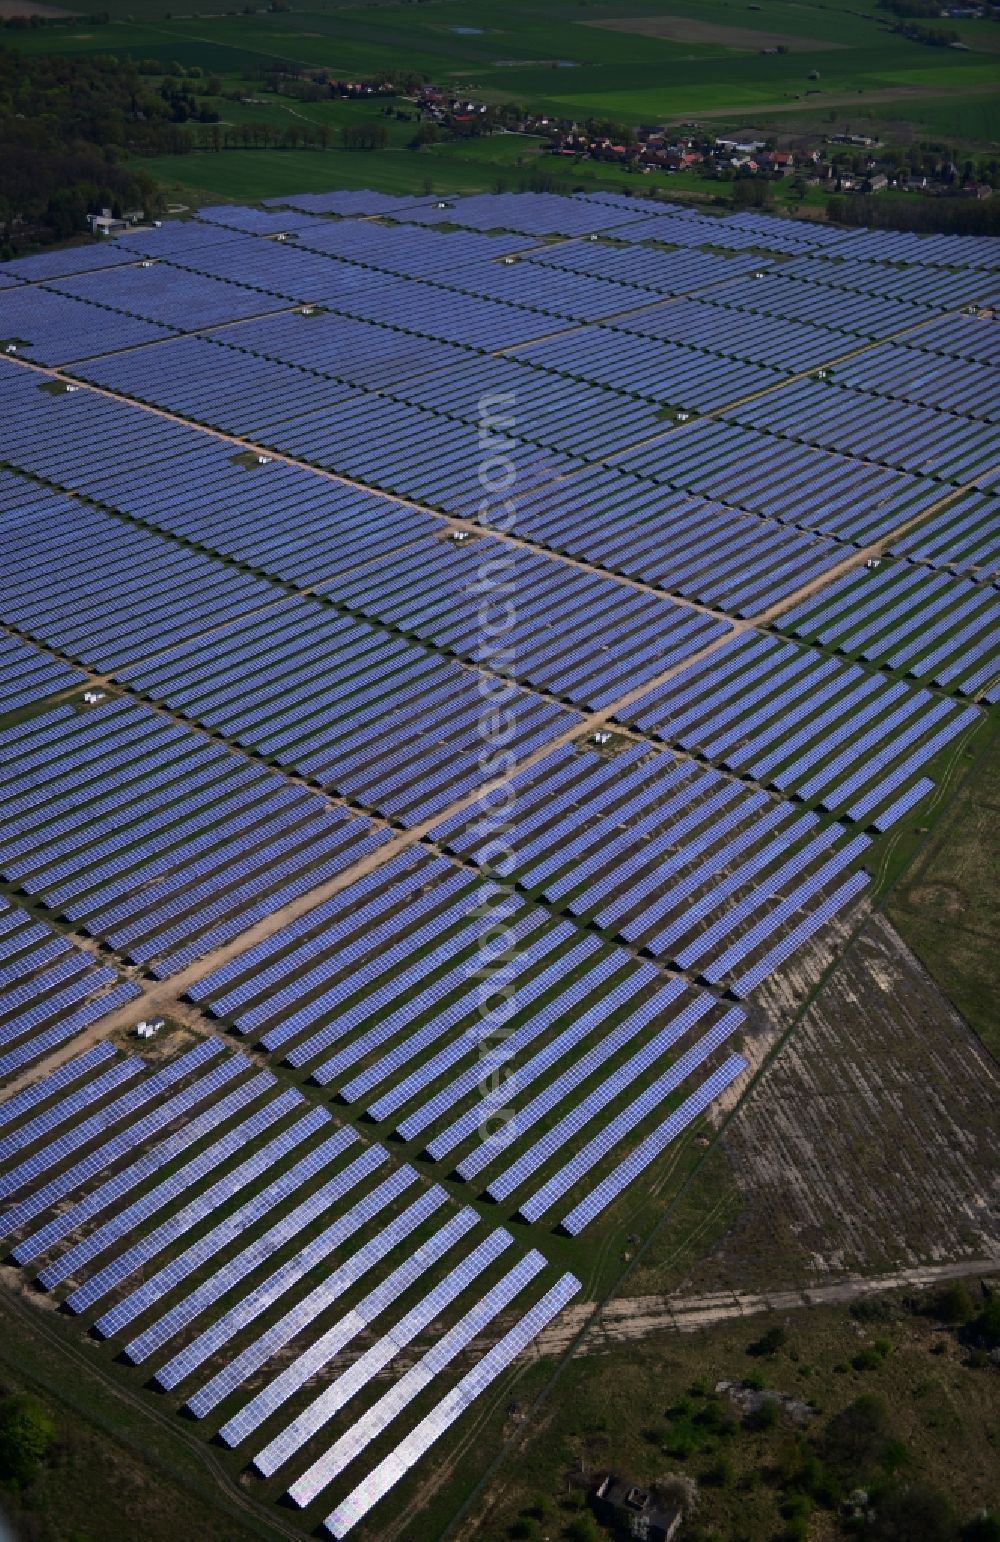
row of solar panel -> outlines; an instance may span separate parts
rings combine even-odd
[[[979,716],[975,708],[961,708],[906,684],[844,666],[755,632],[725,643],[706,661],[693,665],[622,711],[619,719],[660,739],[721,762],[728,768],[837,813],[846,809],[859,787],[873,782],[871,809],[877,808],[881,797],[879,773],[904,758],[914,776],[942,747],[929,732],[938,723],[946,740],[964,732]],[[900,782],[892,780],[884,792],[894,791]]]
[[[975,482],[986,489],[994,484],[1000,443],[1000,428],[936,409],[893,400],[833,381],[806,380],[786,385],[747,408],[727,408],[734,421],[864,460],[948,482],[963,483]]]
[[[874,571],[851,571],[780,618],[780,628],[838,650],[965,695],[978,694],[1000,671],[1000,602],[994,589],[942,572],[929,573],[920,565],[895,563]],[[915,532],[918,543],[923,532]]]
[[[276,907],[287,900],[290,887],[304,893],[318,881],[320,870],[343,871],[384,843],[388,833],[308,792],[130,701],[118,699],[82,715],[67,715],[25,734],[8,750],[0,786],[0,806],[6,826],[0,844],[0,873],[134,962],[155,962],[158,974],[170,974],[244,927],[247,899]],[[102,839],[94,830],[109,819],[114,825]]]
[[[359,1148],[356,1135],[318,1108],[306,1113],[300,1094],[277,1092],[269,1072],[253,1074],[244,1055],[223,1055],[220,1042],[207,1039],[150,1074],[139,1060],[116,1058],[109,1045],[96,1046],[36,1085],[5,1113],[9,1146],[26,1154],[10,1171],[3,1190],[23,1199],[0,1220],[4,1236],[46,1217],[13,1251],[21,1266],[48,1256],[38,1281],[49,1290],[70,1278],[78,1282],[66,1302],[79,1313],[114,1295],[95,1325],[100,1336],[113,1336],[143,1317],[146,1326],[123,1349],[126,1360],[139,1365],[177,1338],[188,1340],[156,1374],[160,1387],[175,1387],[211,1359],[218,1366],[200,1392],[188,1393],[187,1403],[200,1418],[266,1366],[264,1386],[223,1424],[222,1439],[236,1446],[297,1396],[299,1408],[254,1459],[260,1470],[277,1470],[354,1400],[363,1406],[337,1438],[322,1482],[313,1465],[296,1482],[322,1490],[468,1348],[477,1357],[480,1392],[511,1362],[490,1360],[482,1336],[510,1303],[543,1285],[533,1308],[538,1328],[580,1288],[570,1275],[551,1285],[553,1273],[534,1251],[508,1262],[514,1240],[498,1229],[454,1260],[454,1252],[480,1223],[472,1210],[453,1211],[432,1229],[448,1202],[443,1189],[420,1187],[412,1168],[385,1171],[389,1155],[380,1147]],[[378,1376],[412,1343],[420,1371],[397,1379],[391,1399],[379,1396]],[[321,1395],[303,1403],[300,1395],[310,1377],[329,1364],[335,1372]],[[345,1367],[336,1358],[364,1330],[372,1336],[371,1347]],[[86,1265],[136,1234],[144,1222],[146,1234],[88,1275]],[[283,1298],[292,1304],[252,1337],[255,1318]],[[346,1294],[350,1305],[331,1325],[330,1313]],[[81,1234],[85,1235],[59,1254],[57,1243]],[[284,1366],[277,1356],[290,1343],[294,1353]],[[393,1322],[379,1337],[380,1318]],[[256,1112],[230,1123],[255,1104]]]
[[[137,991],[129,982],[119,982],[115,969],[98,963],[91,954],[36,919],[13,900],[0,898],[0,1074],[4,1076],[31,1063],[119,1006]]]
[[[84,678],[80,672],[46,655],[17,638],[0,632],[0,717],[43,700],[50,695],[72,689],[82,684]]]

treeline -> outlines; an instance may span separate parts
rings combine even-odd
[[[948,47],[960,41],[960,35],[955,29],[935,28],[926,27],[915,22],[899,22],[890,30],[904,36],[911,41],[933,47]]]
[[[899,17],[906,17],[931,20],[941,18],[941,4],[931,0],[877,0],[878,8],[891,13]]]
[[[229,150],[318,149],[325,150],[330,144],[331,132],[327,125],[312,124],[305,121],[281,126],[263,121],[248,121],[238,125],[214,125],[182,132],[175,153],[181,154],[202,151],[220,152]]]
[[[51,17],[36,14],[0,17],[0,30],[6,29],[13,31],[37,30],[44,27],[65,27],[71,25],[105,25],[109,23],[110,17],[107,11],[83,15],[68,12],[63,15]]]
[[[979,200],[962,197],[924,197],[913,203],[879,196],[853,195],[849,197],[833,197],[827,201],[827,218],[840,224],[926,233],[990,236],[1000,235],[1000,199]]]
[[[282,126],[264,121],[249,121],[238,125],[214,125],[210,127],[181,133],[173,153],[189,153],[195,151],[313,149],[326,150],[331,142],[331,129],[326,125],[303,121]],[[344,149],[361,150],[385,149],[388,143],[388,131],[384,125],[375,123],[342,126],[339,133],[339,143]]]
[[[7,257],[32,245],[45,244],[86,230],[86,213],[102,209],[141,208],[151,214],[160,208],[160,193],[150,177],[128,161],[130,150],[166,146],[178,134],[168,101],[144,88],[132,63],[102,56],[67,58],[57,55],[25,56],[11,49],[0,48],[0,252]]]

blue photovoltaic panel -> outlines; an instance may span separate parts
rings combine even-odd
[[[0,1078],[18,1078],[0,1109],[0,1227],[14,1260],[109,1335],[202,1419],[225,1403],[222,1437],[307,1506],[332,1486],[326,1532],[346,1536],[578,1291],[502,1230],[476,1242],[476,1215],[344,1121],[366,1112],[456,1178],[575,1238],[630,1191],[714,1103],[739,1097],[745,1061],[730,1049],[745,1003],[805,950],[825,960],[857,918],[879,836],[913,817],[1000,696],[997,521],[999,240],[823,226],[751,209],[715,217],[656,197],[656,170],[637,192],[404,197],[349,190],[190,210],[189,216],[0,266],[0,880],[0,959]],[[254,1047],[246,1056],[204,1036],[171,1055],[172,1023],[146,1060],[76,1040],[141,1010],[139,975],[166,980]],[[490,921],[519,962],[503,1012],[484,1011],[480,957]],[[310,1075],[308,1101],[251,1064],[264,1053]]]

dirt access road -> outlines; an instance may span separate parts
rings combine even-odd
[[[861,1298],[903,1288],[923,1288],[957,1278],[989,1276],[1000,1272],[1000,1253],[996,1256],[901,1270],[891,1274],[871,1277],[847,1277],[821,1286],[757,1293],[720,1292],[696,1296],[644,1296],[612,1300],[598,1312],[574,1351],[574,1356],[599,1353],[618,1344],[665,1332],[691,1333],[723,1321],[820,1305],[845,1305]],[[586,1323],[593,1310],[591,1302],[568,1306],[554,1323],[536,1340],[531,1352],[534,1357],[563,1354]]]

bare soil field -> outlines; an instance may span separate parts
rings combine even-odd
[[[884,1273],[928,1263],[1000,1256],[1000,1144],[995,1117],[1000,1070],[883,915],[875,912],[722,1136],[722,1146],[746,1202],[741,1216],[713,1250],[690,1271],[686,1292],[801,1287],[846,1274]],[[649,1262],[629,1279],[628,1294],[656,1289]]]
[[[704,43],[727,48],[758,51],[783,46],[791,52],[824,51],[842,48],[847,45],[824,39],[802,37],[797,35],[736,26],[721,25],[683,16],[644,16],[640,17],[595,20],[583,23],[591,27],[686,43]]]

